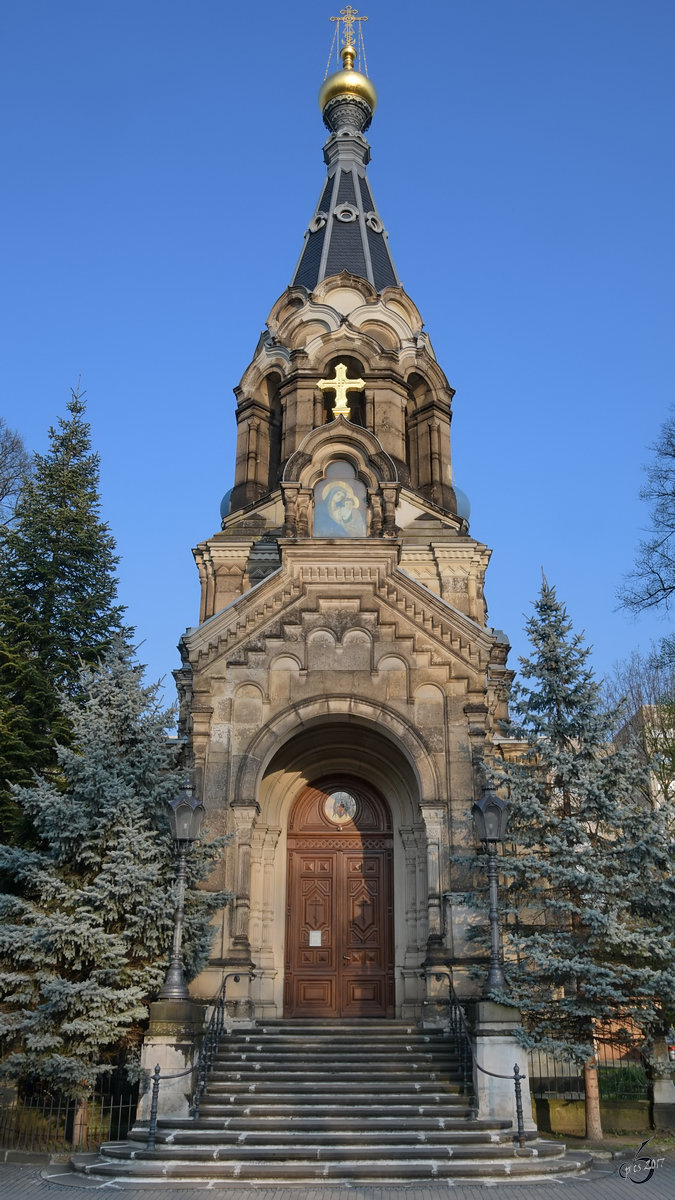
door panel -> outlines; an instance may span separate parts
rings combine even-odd
[[[336,1015],[337,1000],[336,917],[335,893],[337,881],[336,853],[317,855],[300,851],[289,851],[289,901],[287,921],[287,958],[285,1007],[287,1015],[301,1014],[319,1017]]]
[[[385,1015],[389,951],[386,895],[387,897],[388,856],[386,852],[364,854],[360,849],[346,849],[341,857],[343,880],[340,909],[342,919],[341,938],[342,960],[342,1016]]]

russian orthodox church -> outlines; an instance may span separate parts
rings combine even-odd
[[[75,1169],[97,1178],[309,1184],[512,1178],[585,1171],[591,1157],[537,1137],[514,1009],[479,998],[469,1024],[447,981],[463,1000],[476,992],[467,972],[473,958],[462,909],[452,910],[453,854],[475,844],[468,810],[484,792],[483,755],[497,723],[505,714],[507,639],[487,625],[483,586],[490,551],[471,536],[451,469],[450,426],[453,391],[437,361],[416,307],[401,286],[367,176],[367,131],[376,105],[375,88],[355,66],[354,9],[341,11],[343,67],[321,87],[327,174],[291,283],[275,305],[237,394],[237,453],[234,485],[223,504],[221,529],[194,550],[201,579],[201,621],[181,639],[181,728],[211,833],[231,835],[214,887],[229,889],[232,899],[221,912],[209,964],[189,988],[163,989],[151,1010],[141,1061],[146,1080],[127,1141],[103,1143],[98,1158],[74,1156]],[[178,933],[172,961],[182,982]]]
[[[437,360],[417,307],[402,287],[367,174],[370,151],[366,136],[376,105],[375,87],[355,65],[357,48],[348,25],[340,70],[324,81],[319,104],[329,134],[323,150],[327,171],[290,285],[273,306],[253,357],[236,389],[237,441],[235,483],[223,502],[221,528],[194,550],[201,583],[200,621],[181,640],[181,722],[211,833],[232,835],[214,884],[233,894],[219,921],[210,964],[191,987],[196,999],[214,996],[225,972],[243,971],[229,1013],[242,1019],[383,1017],[432,1018],[442,994],[434,968],[450,964],[459,994],[469,987],[465,916],[451,907],[452,854],[474,840],[468,810],[482,792],[481,763],[486,742],[505,711],[506,637],[488,625],[483,582],[491,551],[469,533],[466,501],[453,485],[450,431],[454,392]]]

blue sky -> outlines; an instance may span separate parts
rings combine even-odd
[[[675,171],[673,160],[675,6],[671,0],[436,0],[415,8],[394,0],[363,4],[369,70],[381,99],[369,136],[373,155],[370,178],[403,284],[422,312],[439,360],[454,388],[453,457],[457,482],[472,499],[471,533],[495,551],[486,581],[490,623],[510,634],[513,664],[526,647],[522,627],[544,570],[592,646],[596,673],[668,631],[668,621],[616,612],[616,594],[648,516],[638,496],[651,446],[675,396]],[[170,676],[180,633],[198,619],[199,588],[190,548],[217,530],[220,498],[233,482],[234,388],[248,363],[271,306],[289,282],[323,179],[323,129],[316,102],[338,7],[322,0],[234,5],[219,0],[6,0],[0,20],[2,154],[1,413],[39,451],[79,375],[86,390],[94,445],[101,455],[103,509],[121,553],[120,586],[152,677]]]

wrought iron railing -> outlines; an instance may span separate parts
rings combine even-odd
[[[527,1082],[527,1076],[521,1073],[518,1063],[514,1064],[513,1073],[508,1075],[493,1072],[484,1067],[478,1062],[473,1045],[472,1037],[464,1011],[454,990],[450,970],[435,969],[425,974],[438,982],[446,981],[448,985],[449,1027],[460,1055],[465,1078],[469,1075],[468,1066],[470,1060],[476,1070],[492,1078],[512,1080],[514,1087],[514,1092],[517,1132],[514,1136],[521,1148],[525,1146],[526,1138],[524,1123],[524,1114],[522,1102],[522,1084]]]
[[[598,1042],[596,1067],[600,1099],[620,1101],[645,1100],[649,1098],[650,1084],[647,1066],[639,1045],[634,1042],[625,1042],[606,1035]],[[585,1082],[583,1065],[565,1057],[535,1048],[528,1052],[530,1084],[532,1095],[537,1099],[563,1098],[567,1100],[585,1099]]]
[[[138,1099],[136,1086],[117,1096],[97,1093],[85,1100],[70,1099],[54,1093],[44,1092],[31,1095],[8,1096],[0,1102],[0,1148],[49,1154],[67,1153],[77,1150],[96,1150],[102,1142],[122,1140],[134,1123]]]

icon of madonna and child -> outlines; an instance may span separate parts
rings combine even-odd
[[[314,489],[314,520],[313,531],[315,537],[365,537],[367,532],[366,523],[366,487],[356,479],[354,470],[348,462],[333,462],[327,467],[324,478]]]

